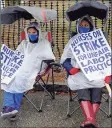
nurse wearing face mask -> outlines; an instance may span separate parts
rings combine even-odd
[[[67,71],[69,75],[68,78],[68,86],[69,86],[71,90],[77,90],[79,103],[83,113],[85,120],[85,121],[81,123],[80,127],[83,128],[87,128],[85,127],[92,128],[97,128],[96,117],[96,115],[99,109],[101,101],[102,93],[102,87],[106,86],[103,84],[105,83],[103,79],[99,80],[89,81],[85,76],[81,70],[77,62],[76,61],[74,56],[71,50],[69,42],[65,47],[61,58],[61,62],[63,66]],[[77,21],[77,32],[78,34],[85,33],[92,31],[95,29],[92,19],[87,15],[85,16],[84,16]]]
[[[86,33],[90,31],[90,23],[85,19],[83,19],[79,25],[78,27],[79,33]]]
[[[37,28],[28,28],[27,30],[29,39],[31,43],[37,43],[38,42],[39,32],[39,31],[35,29]]]
[[[46,60],[51,59],[55,60],[54,53],[53,55],[52,49],[50,44],[46,39],[42,37],[40,26],[37,22],[32,22],[34,23],[29,24],[27,28],[25,28],[25,35],[26,39],[22,41],[18,47],[17,48],[18,51],[24,54],[24,60],[22,64],[22,65],[18,71],[15,78],[8,84],[10,85],[0,85],[3,87],[1,87],[4,91],[3,104],[3,108],[1,113],[1,117],[4,119],[5,118],[11,118],[15,117],[18,112],[19,112],[21,103],[23,96],[24,92],[29,90],[33,88],[33,85],[35,81],[35,79],[37,75],[40,70],[42,60]],[[42,68],[41,72],[44,72],[47,66],[44,62]]]

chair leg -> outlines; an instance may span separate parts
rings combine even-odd
[[[41,102],[39,111],[42,111],[42,108],[45,95],[45,91],[52,99],[55,99],[54,86],[54,81],[53,68],[52,70],[52,84],[53,82],[52,89],[52,93],[47,90],[45,86],[47,85],[49,77],[49,73],[48,75],[46,83],[44,81],[40,76],[40,78],[44,85],[43,85],[39,83],[44,90]]]
[[[72,97],[71,91],[68,86],[68,98],[67,111],[67,117],[71,117],[70,114],[70,101],[74,101],[72,99]]]
[[[52,90],[50,93],[46,88],[46,86],[48,82],[49,77],[49,73],[48,75],[46,83],[44,81],[41,77],[42,76],[37,76],[40,78],[38,79],[42,81],[43,85],[42,84],[41,85],[39,81],[36,82],[44,89],[44,90],[42,98],[39,109],[36,107],[36,106],[26,95],[28,92],[25,93],[24,96],[33,106],[38,112],[42,112],[42,108],[45,95],[46,92],[51,98],[51,99],[55,99],[54,86],[54,82],[53,69],[52,70],[52,83],[53,81]]]
[[[102,94],[102,96],[108,103],[108,99],[104,96]]]
[[[43,103],[45,95],[45,90],[44,90],[42,98],[39,109],[39,112],[42,112]]]
[[[70,102],[74,100],[72,99],[74,99],[78,96],[74,96],[76,97],[72,98],[72,92],[68,87],[68,94],[69,92],[68,100],[67,113],[67,117],[71,117],[75,111],[76,112],[80,107],[79,105],[75,110],[70,113]]]
[[[52,69],[52,94],[53,98],[51,99],[55,99],[55,95],[54,84],[54,77],[53,66]]]
[[[72,95],[72,91],[70,89],[68,90],[69,96],[69,100],[72,101],[73,101]]]
[[[33,106],[38,112],[40,111],[32,101],[24,94],[24,96]]]
[[[108,113],[106,112],[100,107],[99,109],[105,114],[108,116]]]
[[[103,113],[107,115],[107,117],[111,117],[111,99],[109,95],[108,94],[108,99],[106,99],[103,95],[103,97],[108,103],[108,112],[104,111],[100,106],[100,109]]]
[[[39,83],[41,86],[49,96],[53,99],[53,97],[52,93],[49,92],[46,88],[47,82],[46,84],[42,78],[40,78],[43,83],[43,85]]]
[[[70,113],[67,114],[67,117],[71,117],[80,107],[79,105],[75,110]]]
[[[68,99],[67,110],[67,117],[70,117],[70,97],[68,95]],[[68,91],[68,93],[69,93],[69,92]]]
[[[50,97],[53,98],[53,97],[49,91],[42,85],[41,86]]]
[[[40,85],[44,90],[42,98],[39,109],[39,112],[42,112],[42,108],[45,95],[46,92],[51,98],[52,99],[53,99],[53,95],[47,90],[45,86],[47,85],[48,79],[47,77],[47,82],[45,83],[43,79],[40,77],[40,78],[44,85],[40,84],[38,80],[38,82]],[[48,76],[49,78],[49,75]]]
[[[108,117],[111,117],[111,99],[109,95],[109,103],[108,101],[109,109],[109,113]]]
[[[39,108],[37,108],[37,107],[26,95],[25,93],[24,96],[33,106],[38,112],[42,112],[43,103],[45,95],[45,88],[44,90],[41,102]]]

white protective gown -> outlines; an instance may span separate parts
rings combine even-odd
[[[17,49],[18,50],[24,54],[24,60],[22,66],[20,67],[16,76],[10,83],[11,84],[6,85],[2,84],[1,87],[1,88],[7,92],[14,93],[22,93],[33,88],[33,85],[35,81],[35,79],[40,70],[42,60],[46,60],[51,59],[55,60],[55,57],[52,51],[51,44],[45,38],[43,39],[41,32],[40,27],[35,26],[39,31],[39,39],[38,43],[34,43],[34,44],[30,42],[27,33],[27,27],[25,30],[26,36],[26,40],[23,40],[20,44]],[[47,64],[44,63],[42,69],[41,73],[46,70]]]
[[[100,88],[105,86],[104,84],[104,80],[102,79],[103,80],[98,80],[90,81],[87,79],[82,71],[78,72],[77,74],[73,75],[69,75],[67,80],[68,84],[68,85],[72,91],[73,90],[85,89],[92,88]],[[60,63],[63,64],[63,63],[67,58],[71,58],[71,62],[72,66],[76,68],[80,68],[77,62],[76,61],[74,56],[70,47],[70,45],[71,44],[67,43],[64,49],[64,51],[61,58]],[[79,22],[78,23],[77,28],[78,30],[78,26],[81,21],[81,20],[85,17],[81,18]],[[88,20],[93,24],[91,19]]]

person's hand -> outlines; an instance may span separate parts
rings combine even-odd
[[[80,69],[78,68],[73,68],[69,70],[69,72],[71,75],[75,75],[76,73],[80,72]]]
[[[104,83],[110,84],[112,75],[110,76],[106,76],[104,80],[106,82]]]

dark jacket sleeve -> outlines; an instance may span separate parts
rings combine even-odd
[[[71,64],[71,58],[67,58],[63,63],[64,64],[62,64],[64,68],[65,68],[68,73],[69,75],[70,73],[69,72],[71,68],[72,70],[73,66]],[[77,33],[76,32],[72,32],[71,37],[75,36]]]
[[[70,69],[74,68],[73,67],[71,64],[71,58],[68,58],[64,61],[63,66],[66,70],[69,74]]]

